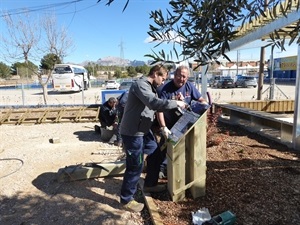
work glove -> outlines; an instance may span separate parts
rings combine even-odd
[[[180,109],[185,109],[187,105],[184,101],[176,101],[177,105],[177,107],[182,108]]]
[[[165,126],[166,127],[162,127],[161,130],[162,135],[166,138],[164,139],[168,139],[169,135],[171,135],[172,132]]]

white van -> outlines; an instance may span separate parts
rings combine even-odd
[[[52,70],[53,87],[55,91],[65,92],[70,91],[76,91],[87,90],[89,86],[89,75],[87,70],[82,66],[70,64],[55,64],[53,72]]]

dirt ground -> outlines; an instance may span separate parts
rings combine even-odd
[[[63,224],[145,224],[152,225],[147,208],[140,213],[131,213],[123,210],[119,203],[119,193],[122,177],[102,178],[71,182],[56,182],[58,169],[71,165],[90,162],[103,162],[116,161],[122,154],[122,150],[101,141],[98,134],[94,132],[94,123],[60,123],[56,124],[26,125],[1,125],[0,164],[0,224],[8,225],[13,224]],[[248,132],[240,128],[217,122],[215,118],[209,117],[209,124],[207,132],[207,177],[206,196],[196,199],[192,199],[188,192],[185,200],[177,203],[171,202],[167,192],[152,196],[165,225],[192,224],[191,212],[195,212],[203,207],[208,208],[211,215],[215,215],[228,210],[232,211],[237,217],[236,225],[277,225],[300,224],[300,193],[299,189],[300,181],[300,153],[263,137]],[[53,144],[48,141],[52,138],[59,139],[60,143]],[[138,198],[142,200],[140,192]]]
[[[143,219],[143,214],[126,212],[119,203],[119,193],[122,177],[89,179],[89,180],[61,183],[56,181],[58,169],[68,166],[91,162],[115,162],[122,154],[122,150],[102,142],[99,135],[94,130],[94,123],[58,123],[56,124],[26,125],[1,125],[0,164],[0,224],[10,225],[55,224],[113,224],[129,224],[136,225],[145,224],[144,220],[150,220],[149,216]],[[48,140],[53,139],[61,141],[54,144]]]

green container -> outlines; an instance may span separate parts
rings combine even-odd
[[[218,215],[213,217],[210,221],[205,222],[203,225],[232,225],[234,224],[236,220],[236,216],[230,211],[226,211]]]
[[[213,220],[215,220],[216,221],[218,225],[232,225],[234,224],[236,219],[235,215],[231,212],[229,211],[225,211],[227,212],[224,212],[214,217],[213,216]]]

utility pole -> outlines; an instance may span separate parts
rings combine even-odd
[[[257,100],[261,100],[262,98],[263,83],[264,77],[264,70],[265,54],[265,47],[261,47],[260,54],[259,72],[258,84],[257,93]],[[264,9],[266,10],[267,8],[268,0],[266,0],[264,1],[265,5]]]
[[[257,95],[257,100],[261,100],[262,98],[263,83],[264,77],[264,69],[265,53],[265,47],[261,47],[260,54],[259,72],[258,84]]]
[[[121,38],[121,41],[119,45],[120,49],[120,56],[121,62],[121,66],[124,70],[123,66],[124,68],[124,44]]]

